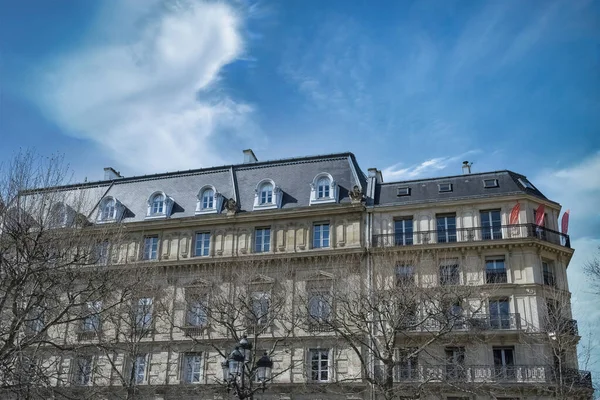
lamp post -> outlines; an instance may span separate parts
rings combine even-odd
[[[255,392],[259,390],[264,392],[266,388],[266,382],[270,380],[273,362],[265,351],[263,356],[254,363],[252,361],[252,343],[249,342],[245,334],[239,343],[226,359],[221,363],[224,381],[227,385],[227,392],[233,390],[235,395],[239,399],[252,399]],[[257,387],[253,383],[258,383]],[[255,377],[255,382],[252,381]]]

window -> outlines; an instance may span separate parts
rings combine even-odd
[[[255,253],[270,252],[270,228],[257,228],[255,231]]]
[[[45,309],[41,306],[34,306],[30,313],[30,318],[26,322],[25,326],[26,326],[27,333],[31,335],[35,335],[41,333],[45,327]]]
[[[111,220],[116,218],[115,215],[116,208],[115,201],[113,198],[107,198],[101,203],[100,214],[100,220],[103,221]]]
[[[397,381],[401,381],[414,380],[418,379],[418,356],[414,353],[416,349],[412,348],[408,348],[406,349],[397,349],[396,356],[397,360],[395,377]]]
[[[214,208],[214,191],[211,189],[205,189],[202,195],[202,209],[210,209]]]
[[[151,328],[152,322],[153,303],[153,299],[148,297],[138,299],[137,306],[135,312],[135,324],[136,328],[141,329],[147,329]]]
[[[454,259],[455,260],[447,260],[440,265],[439,273],[440,285],[458,285],[460,282],[460,278],[458,260]]]
[[[201,383],[202,373],[202,353],[186,353],[183,357],[183,373],[182,375],[184,383],[193,384]]]
[[[269,183],[265,183],[261,186],[260,191],[260,204],[272,204],[273,202],[273,185]]]
[[[322,291],[313,290],[309,295],[309,305],[308,303],[310,322],[315,323],[319,323],[326,322],[329,320],[331,312],[330,295],[329,291],[321,290]]]
[[[133,372],[134,384],[140,384],[144,383],[146,378],[147,358],[147,354],[138,354],[133,361]]]
[[[501,299],[489,300],[490,325],[492,329],[510,329],[510,316],[509,312],[510,308],[508,299],[505,298]]]
[[[320,224],[315,224],[313,227],[313,248],[320,248],[329,247],[329,243],[330,231],[328,223],[322,223]]]
[[[496,179],[485,179],[483,180],[484,188],[494,188],[499,186],[498,184],[498,180]]]
[[[522,177],[523,178],[518,178],[518,182],[524,187],[528,189],[534,189],[535,191],[535,188],[526,178]]]
[[[457,242],[456,225],[456,214],[447,214],[445,215],[437,215],[437,229],[438,243]]]
[[[397,188],[397,195],[398,197],[405,196],[410,196],[411,192],[409,187],[401,187]]]
[[[205,299],[199,298],[188,299],[187,322],[188,327],[203,327],[207,325],[207,303]]]
[[[270,294],[266,292],[254,292],[251,296],[252,308],[251,323],[261,326],[266,326],[269,321]]]
[[[507,272],[505,268],[505,261],[503,257],[487,258],[486,261],[486,283],[490,284],[497,283],[507,283]]]
[[[493,347],[494,369],[495,375],[495,379],[500,380],[514,379],[516,375],[514,359],[514,347]]]
[[[544,285],[551,286],[555,286],[556,283],[554,274],[553,269],[550,263],[545,261],[542,262],[543,279]]]
[[[100,329],[100,314],[102,306],[102,301],[96,301],[94,302],[88,302],[86,305],[86,314],[82,322],[82,332],[98,332]]]
[[[329,380],[330,350],[328,349],[309,349],[310,369],[310,377],[312,381],[317,382],[326,382]]]
[[[414,271],[414,267],[410,265],[396,265],[396,286],[412,286],[415,284]]]
[[[96,245],[96,263],[101,265],[105,265],[108,263],[109,255],[109,242],[106,240],[101,242]]]
[[[194,253],[196,257],[203,256],[208,256],[210,247],[210,233],[206,232],[201,233],[197,233],[195,240],[195,253]]]
[[[157,258],[158,242],[158,238],[159,237],[155,236],[144,237],[144,241],[143,258],[145,260],[156,260]]]
[[[452,184],[450,183],[439,183],[438,186],[439,192],[451,192],[453,189]]]
[[[73,382],[76,385],[80,385],[82,386],[90,384],[91,380],[92,373],[93,359],[91,356],[87,356],[83,357],[80,357],[74,360],[73,371],[72,370]]]
[[[326,198],[330,198],[330,182],[329,178],[325,177],[321,177],[317,182],[317,198],[320,199]]]
[[[464,366],[465,360],[465,347],[448,347],[445,349],[446,359],[446,378],[449,380],[460,380],[465,379],[466,375]]]
[[[152,202],[151,209],[151,214],[163,214],[164,212],[164,206],[165,200],[163,195],[161,194],[156,194],[152,199],[151,204]]]
[[[464,329],[465,326],[463,317],[464,311],[462,306],[462,302],[460,300],[456,300],[446,305],[446,310],[448,321],[454,329]]]
[[[413,245],[413,222],[412,218],[402,218],[394,221],[395,245]]]
[[[502,239],[501,224],[501,219],[500,210],[491,210],[489,211],[481,211],[480,213],[482,233],[482,240],[493,240]]]

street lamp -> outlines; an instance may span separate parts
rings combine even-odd
[[[226,359],[221,363],[224,381],[227,385],[227,392],[234,390],[235,394],[238,399],[251,399],[256,391],[261,390],[264,392],[266,388],[266,382],[271,379],[271,374],[273,362],[269,357],[267,352],[252,366],[252,343],[249,342],[245,334],[239,343]],[[256,376],[256,379],[260,385],[253,388],[252,376]]]

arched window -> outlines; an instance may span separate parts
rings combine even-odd
[[[115,217],[115,200],[111,198],[110,199],[106,199],[102,205],[100,219],[104,221],[104,220],[108,220],[116,218]]]
[[[156,194],[152,199],[151,214],[163,214],[164,212],[164,204],[165,200],[163,195],[161,194]]]
[[[328,177],[320,177],[317,183],[317,198],[321,199],[326,198],[330,198],[330,181]]]
[[[202,209],[213,209],[214,207],[214,191],[211,189],[205,189],[202,195]]]
[[[261,186],[259,196],[260,205],[261,204],[272,204],[273,202],[273,186],[271,183],[267,182],[262,184]]]

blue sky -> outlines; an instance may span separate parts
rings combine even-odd
[[[294,0],[278,1],[160,1],[0,0],[0,160],[8,158],[21,147],[35,147],[41,153],[64,152],[78,179],[101,180],[103,166],[113,166],[126,176],[240,162],[242,149],[253,148],[260,160],[343,151],[354,151],[362,168],[379,167],[387,181],[459,173],[462,160],[472,160],[474,171],[511,169],[526,175],[549,196],[572,210],[571,229],[577,252],[569,268],[577,318],[588,332],[600,322],[598,303],[586,291],[581,267],[600,244],[600,57],[600,2],[591,0],[495,1],[347,1]],[[600,360],[592,369],[600,370]]]

